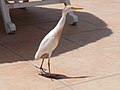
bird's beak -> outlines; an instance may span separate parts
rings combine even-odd
[[[73,7],[72,5],[71,9],[76,10],[82,10],[84,8],[77,7]]]

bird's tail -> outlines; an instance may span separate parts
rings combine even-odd
[[[37,51],[34,58],[36,59],[34,60],[36,60],[40,59],[41,55],[41,53]]]

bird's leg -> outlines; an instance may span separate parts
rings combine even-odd
[[[43,57],[42,62],[40,68],[41,69],[43,70],[42,66],[43,66],[44,59]]]
[[[40,73],[43,74],[45,73],[46,74],[45,70],[42,68],[44,60],[44,59],[43,57],[41,65],[39,66],[41,67],[35,66],[35,67],[40,69]]]
[[[58,78],[58,75],[51,74],[50,65],[50,58],[48,58],[48,66],[49,72],[47,76],[47,77],[51,78],[52,82],[54,77],[54,79]]]
[[[48,59],[48,68],[49,70],[48,77],[51,78],[52,82],[53,81],[52,77],[53,78],[51,75],[50,64],[50,56]]]
[[[49,77],[51,75],[50,66],[50,57],[48,60],[48,65],[49,73]]]
[[[45,73],[46,73],[44,69],[42,68],[44,60],[44,59],[43,57],[42,62],[40,66],[41,71],[42,69],[42,74]]]
[[[41,67],[36,66],[34,67],[41,69],[42,70],[44,68],[42,68],[44,60],[44,58],[42,58],[42,62],[40,66]]]

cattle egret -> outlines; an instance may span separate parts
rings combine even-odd
[[[49,76],[48,74],[49,77],[51,75],[50,66],[50,59],[53,51],[57,46],[59,42],[61,35],[61,34],[63,30],[64,25],[66,20],[66,16],[70,11],[75,10],[79,10],[83,8],[79,8],[75,7],[69,5],[68,7],[68,5],[63,9],[62,14],[62,16],[58,23],[55,27],[55,28],[50,31],[43,39],[40,44],[38,49],[35,55],[35,59],[39,59],[42,58],[42,62],[40,68],[43,72],[45,72],[43,68],[42,69],[43,63],[45,58],[48,58],[48,66],[49,74],[48,72]]]

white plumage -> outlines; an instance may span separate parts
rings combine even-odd
[[[54,49],[56,48],[59,42],[62,31],[65,24],[66,18],[67,13],[71,11],[72,9],[76,10],[77,9],[83,9],[81,8],[76,8],[71,6],[67,6],[63,9],[62,14],[62,16],[58,23],[55,27],[55,28],[50,31],[43,39],[40,44],[40,45],[35,55],[35,59],[39,59],[42,58],[43,59],[41,64],[40,69],[45,72],[42,67],[44,60],[44,58],[48,57],[48,63],[49,73],[48,73],[50,77],[51,72],[50,74],[50,58]]]
[[[40,59],[41,56],[46,53],[47,55],[48,53],[50,57],[53,51],[57,46],[62,32],[64,26],[65,20],[66,17],[62,17],[54,29],[49,32],[44,38],[41,42],[38,50],[35,56],[35,59]]]

